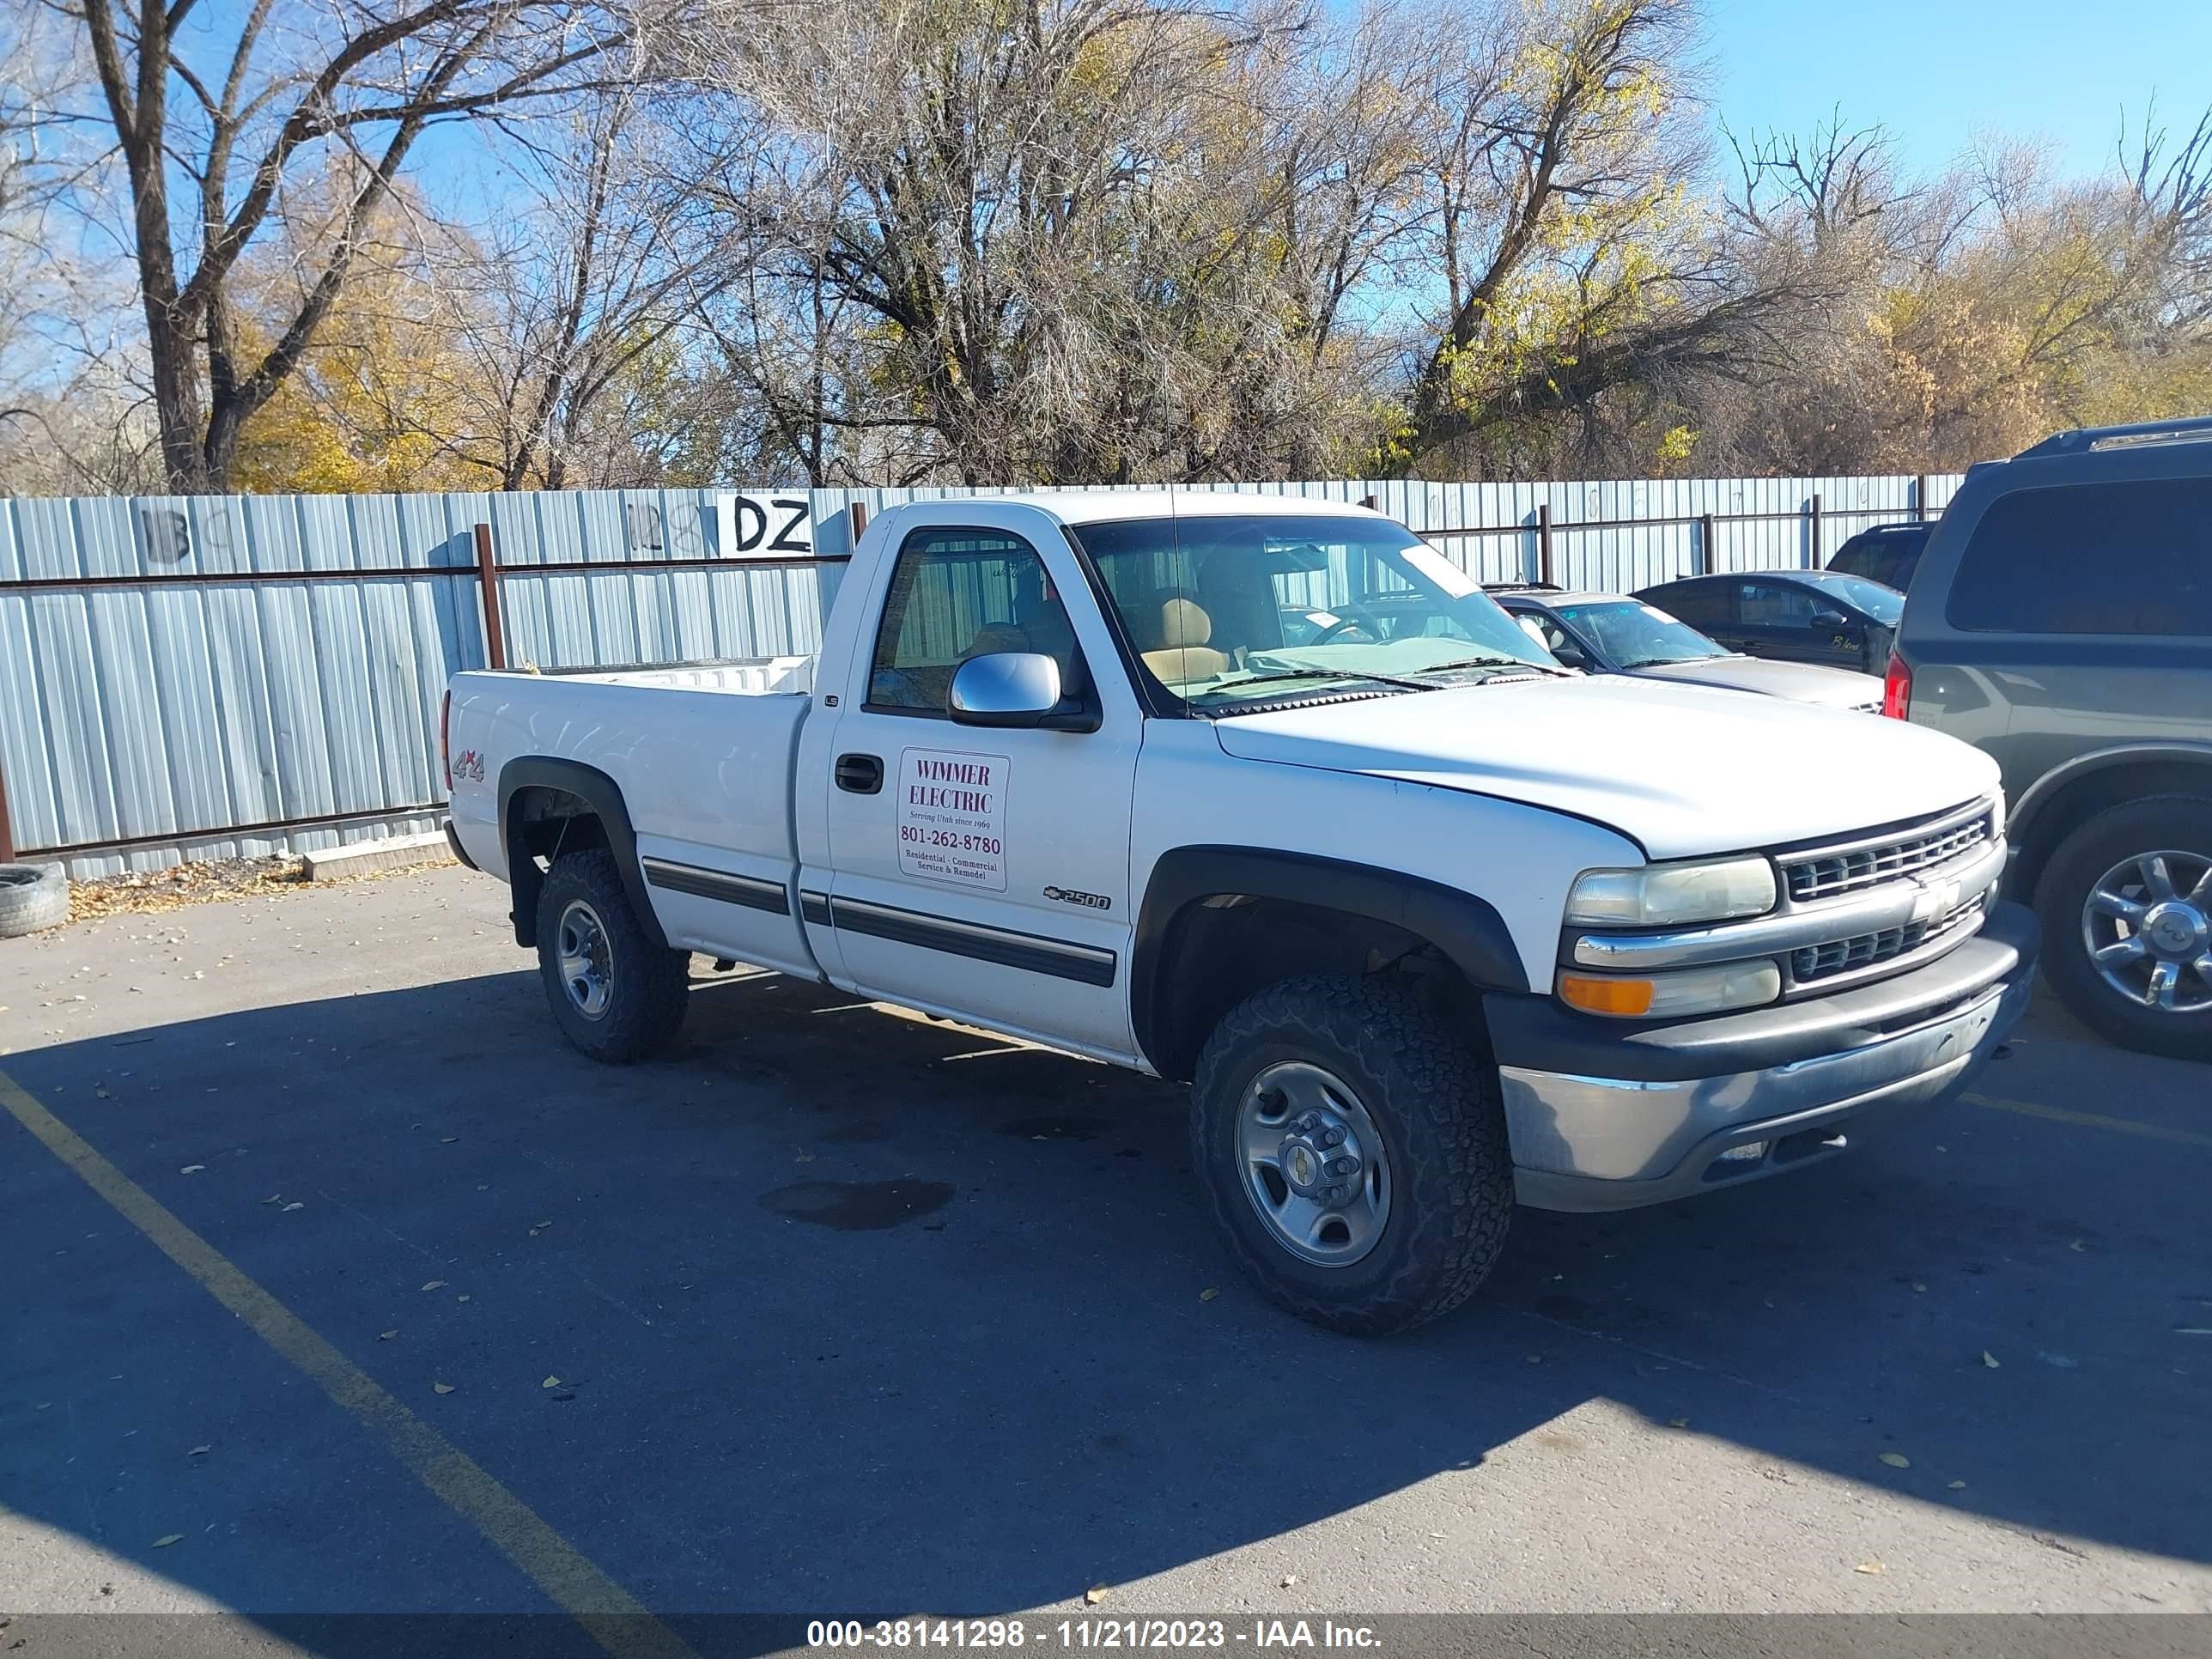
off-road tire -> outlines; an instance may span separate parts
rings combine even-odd
[[[1495,1070],[1397,989],[1368,979],[1310,977],[1285,981],[1255,994],[1223,1018],[1200,1054],[1193,1091],[1193,1164],[1215,1223],[1232,1258],[1267,1296],[1304,1320],[1349,1334],[1376,1337],[1408,1330],[1462,1304],[1486,1279],[1504,1248],[1514,1202],[1511,1164]],[[1291,1254],[1260,1218],[1245,1188],[1238,1148],[1237,1112],[1247,1087],[1264,1068],[1285,1060],[1302,1060],[1336,1074],[1357,1093],[1383,1134],[1392,1185],[1391,1207],[1380,1239],[1366,1256],[1348,1267],[1316,1267]]]
[[[648,937],[629,902],[613,853],[603,847],[565,854],[555,862],[542,884],[538,903],[536,932],[542,981],[556,1022],[579,1052],[605,1064],[625,1064],[665,1052],[679,1035],[689,1002],[689,951],[666,947]],[[563,981],[560,963],[560,922],[571,902],[581,899],[599,918],[608,947],[606,1008],[597,1018],[587,1017],[572,999]]]
[[[67,881],[61,864],[0,864],[0,939],[16,937],[61,924],[68,920],[70,906]]]
[[[2112,867],[2132,855],[2162,849],[2190,851],[2212,858],[2212,799],[2185,796],[2155,796],[2114,806],[2077,826],[2054,849],[2036,884],[2035,904],[2042,926],[2042,966],[2047,981],[2070,1013],[2101,1035],[2124,1048],[2186,1060],[2212,1060],[2212,1012],[2178,1014],[2160,1012],[2129,1001],[2103,979],[2083,939],[2082,908],[2094,884]]]

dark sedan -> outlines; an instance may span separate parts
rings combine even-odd
[[[1888,651],[1904,607],[1904,594],[1882,584],[1832,571],[1774,570],[1721,574],[1684,579],[1640,591],[1634,596],[1656,605],[1729,649],[1753,656],[1880,674],[1886,666]]]

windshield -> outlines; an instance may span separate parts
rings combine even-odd
[[[1073,526],[1073,534],[1094,562],[1132,643],[1153,676],[1199,713],[1218,714],[1295,695],[1382,686],[1415,690],[1498,671],[1559,670],[1465,573],[1401,526],[1380,520],[1289,512],[1102,522]]]
[[[1808,573],[1808,579],[1815,580],[1819,589],[1861,611],[1885,627],[1893,628],[1900,619],[1905,597],[1892,587],[1859,577],[1832,572]]]
[[[1723,647],[1658,608],[1633,600],[1623,599],[1556,606],[1556,615],[1571,628],[1594,641],[1601,655],[1622,670],[1662,664],[1704,659],[1730,655]]]

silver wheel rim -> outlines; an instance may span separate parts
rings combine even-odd
[[[1350,1086],[1322,1067],[1301,1060],[1268,1066],[1252,1079],[1241,1099],[1237,1115],[1238,1153],[1245,1192],[1260,1219],[1276,1242],[1299,1259],[1321,1267],[1349,1267],[1370,1254],[1381,1238],[1389,1218],[1392,1187],[1386,1146],[1376,1122]]]
[[[586,1018],[596,1020],[605,1014],[611,995],[611,951],[604,923],[590,905],[582,900],[571,901],[561,915],[557,932],[557,957],[562,982],[571,1005]]]
[[[2202,1016],[2212,1012],[2212,858],[2198,854],[2169,849],[2143,853],[2115,865],[2094,885],[2082,909],[2082,934],[2092,963],[2108,986],[2125,999],[2155,1012],[2179,1017]]]

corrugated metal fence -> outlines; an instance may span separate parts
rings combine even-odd
[[[444,793],[434,725],[445,679],[503,647],[506,662],[569,668],[811,652],[848,550],[849,511],[974,493],[953,489],[11,500],[0,511],[0,856],[63,859],[81,877],[200,857],[313,848],[434,825]],[[1955,477],[1687,480],[1507,485],[1356,481],[1241,487],[1262,495],[1365,500],[1419,531],[1483,580],[1540,578],[1623,592],[1692,571],[1813,565],[1863,526],[1940,512]]]

